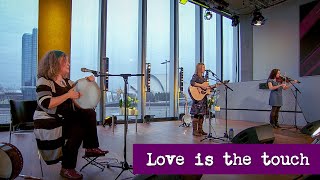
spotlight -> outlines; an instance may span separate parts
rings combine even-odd
[[[233,28],[234,27],[238,25],[239,23],[239,16],[235,15],[231,17],[232,23]]]
[[[257,9],[253,12],[253,16],[252,23],[250,24],[257,26],[264,25],[264,24],[266,20],[262,15],[260,11]]]
[[[205,12],[204,17],[205,20],[210,20],[212,17],[213,16],[211,11],[207,9]]]
[[[184,5],[186,4],[188,0],[180,0],[180,3]]]

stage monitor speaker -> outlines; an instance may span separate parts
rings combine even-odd
[[[320,126],[320,120],[316,121],[315,121],[311,123],[309,123],[300,130],[302,132],[300,133],[306,134],[311,136]]]
[[[274,136],[273,129],[271,125],[267,124],[268,125],[264,125],[252,127],[244,130],[237,134],[231,141],[232,143],[239,144],[271,144],[273,143],[275,138]]]

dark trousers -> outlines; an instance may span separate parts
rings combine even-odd
[[[68,169],[72,169],[76,167],[78,152],[78,150],[83,140],[83,148],[95,148],[99,147],[99,144],[97,135],[97,131],[96,112],[90,109],[80,109],[67,116],[63,119],[63,137],[67,140],[63,148],[63,152],[62,167]]]
[[[271,112],[270,115],[270,122],[271,124],[275,124],[278,123],[279,112],[281,107],[282,106],[272,106]]]

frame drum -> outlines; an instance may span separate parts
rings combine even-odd
[[[81,78],[83,79],[79,79],[76,84],[75,90],[81,94],[80,98],[74,100],[75,104],[79,107],[83,109],[91,109],[96,107],[100,100],[101,94],[100,89],[98,85],[95,81],[89,81],[85,78]]]
[[[23,167],[23,160],[21,152],[14,146],[8,143],[0,143],[0,179],[14,179],[18,176],[21,171]]]

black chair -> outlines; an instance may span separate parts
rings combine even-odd
[[[18,133],[33,133],[34,125],[33,120],[33,116],[37,106],[37,100],[23,101],[10,100],[10,106],[11,120],[9,134],[10,132],[9,139],[9,143],[11,143],[11,134]],[[43,172],[40,154],[39,155],[39,151],[38,150],[39,162],[40,163],[42,178],[43,176]],[[18,175],[23,177],[25,175]]]
[[[11,116],[10,131],[9,142],[11,142],[11,134],[13,133],[20,132],[33,131],[33,116],[37,106],[37,101],[33,100],[29,101],[20,101],[10,100],[10,110]]]

